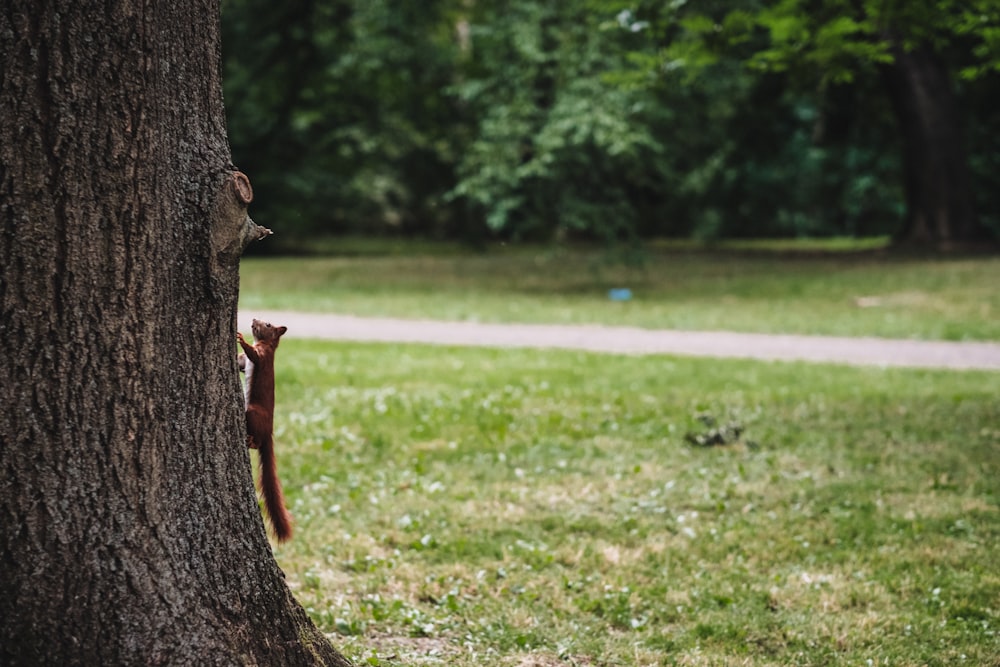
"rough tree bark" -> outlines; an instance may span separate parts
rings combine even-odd
[[[900,128],[903,147],[904,186],[906,197],[906,218],[897,238],[899,242],[944,247],[984,239],[988,236],[985,229],[979,225],[972,203],[971,179],[956,98],[947,69],[928,49],[923,47],[907,50],[897,44],[892,50],[894,62],[883,67],[883,79]]]
[[[231,166],[221,97],[218,0],[126,0],[104,3],[10,1],[0,7],[0,341],[0,565],[0,665],[230,664],[281,665],[346,664],[295,602],[271,553],[255,498],[246,446],[235,346],[239,256],[247,242],[264,233],[246,215],[250,183]]]

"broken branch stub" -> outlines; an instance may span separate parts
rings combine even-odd
[[[237,200],[244,210],[253,201],[253,191],[248,177],[242,171],[235,171],[232,176],[231,181],[232,190]],[[273,233],[270,229],[259,225],[252,220],[249,215],[245,215],[242,225],[241,251],[252,242],[261,240]]]
[[[245,206],[252,202],[253,198],[253,191],[248,177],[242,171],[235,171],[232,176],[232,186],[238,200]]]
[[[252,242],[261,240],[272,234],[271,230],[256,224],[248,214],[247,209],[248,205],[253,199],[253,191],[248,177],[242,172],[233,170],[220,183],[213,207],[211,240],[215,258],[219,267],[236,265],[245,248]]]

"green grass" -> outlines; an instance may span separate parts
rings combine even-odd
[[[248,258],[242,262],[242,310],[287,309],[371,315],[496,322],[598,323],[663,328],[959,340],[1000,340],[1000,257],[917,258],[830,252],[805,256],[776,247],[770,252],[686,252],[673,248],[651,247],[644,268],[632,268],[610,264],[600,251],[527,248],[496,248],[481,254],[460,253],[452,245],[438,252],[425,245],[409,249],[394,246],[382,255],[369,248],[353,257]],[[629,287],[635,297],[626,303],[608,300],[609,288]]]
[[[279,350],[276,436],[280,471],[297,525],[296,537],[275,552],[298,599],[338,646],[360,664],[395,665],[995,665],[1000,654],[1000,404],[1000,374],[959,373],[553,352],[325,343],[289,339]],[[715,431],[725,444],[697,446]]]

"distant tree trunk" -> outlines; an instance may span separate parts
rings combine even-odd
[[[92,3],[11,0],[0,9],[0,381],[0,665],[347,665],[294,601],[269,548],[252,486],[235,358],[239,258],[244,246],[262,232],[246,215],[249,184],[232,166],[226,137],[219,74],[218,0]]]
[[[932,52],[923,47],[908,51],[897,45],[893,49],[894,63],[883,67],[883,75],[892,105],[900,127],[904,149],[903,162],[907,211],[904,225],[897,237],[898,242],[944,246],[985,239],[986,231],[978,223],[974,209],[970,183],[971,177],[965,150],[955,95],[947,69]]]

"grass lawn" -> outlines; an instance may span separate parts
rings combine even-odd
[[[371,315],[504,322],[599,323],[664,328],[960,340],[1000,340],[1000,257],[917,258],[848,253],[803,256],[788,249],[781,253],[753,251],[754,245],[738,251],[689,251],[678,247],[650,248],[644,268],[610,265],[600,251],[497,247],[480,254],[463,253],[450,246],[436,250],[433,246],[395,247],[383,245],[349,257],[244,258],[241,309],[287,309]],[[607,290],[618,287],[631,288],[634,297],[628,302],[610,302]]]
[[[277,442],[279,469],[297,526],[296,538],[275,552],[297,597],[338,646],[360,665],[943,665],[997,665],[1000,655],[1000,373],[867,369],[819,365],[602,355],[560,351],[500,350],[330,343],[289,339],[278,352]],[[856,312],[829,294],[896,293],[910,275],[922,294],[985,294],[981,273],[998,272],[995,261],[892,264],[881,281],[869,262],[827,263],[827,272],[802,263],[801,303],[831,303],[824,312]],[[682,258],[655,271],[651,303],[668,325],[672,309],[691,311],[675,323],[710,326],[709,306],[698,307],[689,290],[720,296],[736,289],[732,319],[760,298],[749,285],[764,286],[771,297],[794,289],[778,281],[793,269],[746,259],[710,269],[700,258]],[[407,311],[387,287],[403,275],[437,275],[412,259],[366,265],[333,259],[301,264],[301,275],[321,274],[304,291],[334,289],[321,305],[428,315],[451,314],[448,304],[433,312]],[[537,307],[573,297],[602,313],[598,283],[584,275],[541,278],[510,273],[496,276],[503,285],[524,281],[513,300]],[[448,295],[491,295],[487,257],[444,281]],[[410,293],[427,304],[436,288],[428,277]],[[678,262],[702,277],[717,271],[713,288],[692,280]],[[261,260],[249,272],[265,272],[281,263]],[[996,335],[981,321],[978,336]],[[943,334],[926,324],[920,335]],[[971,322],[968,303],[958,321]]]

